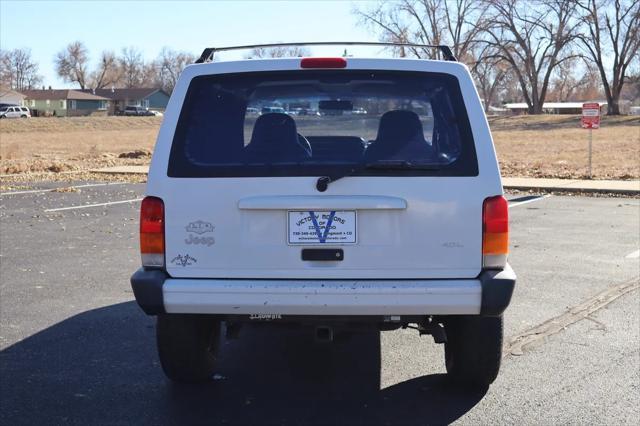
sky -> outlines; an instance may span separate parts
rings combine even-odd
[[[143,52],[148,62],[155,58],[163,46],[199,55],[204,47],[213,47],[291,41],[376,41],[376,37],[352,12],[354,8],[368,9],[376,2],[339,0],[327,1],[149,1],[34,1],[0,0],[0,48],[4,50],[19,48],[31,49],[32,57],[39,65],[44,85],[56,88],[70,88],[75,86],[64,82],[55,75],[53,57],[70,42],[80,40],[87,46],[92,60],[97,60],[102,50],[114,50],[118,54],[123,47],[135,46]],[[311,48],[313,55],[341,55],[343,48]],[[233,54],[227,53],[222,59],[239,59],[246,51]],[[367,49],[349,48],[350,53],[360,54]]]

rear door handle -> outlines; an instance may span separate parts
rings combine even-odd
[[[243,198],[238,201],[238,208],[242,210],[352,210],[401,210],[407,208],[407,201],[403,198],[388,196],[360,195],[342,196],[307,196],[303,195],[295,196],[270,196],[256,196]]]

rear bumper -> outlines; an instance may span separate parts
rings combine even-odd
[[[172,313],[235,315],[267,314],[280,315],[330,316],[409,315],[481,315],[490,316],[501,315],[508,305],[515,285],[516,276],[508,265],[504,271],[485,271],[476,279],[453,280],[246,280],[188,279],[172,279],[164,271],[139,269],[130,280],[137,302],[147,314]]]

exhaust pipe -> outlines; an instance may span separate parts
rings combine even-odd
[[[328,343],[333,341],[333,330],[331,327],[325,326],[317,326],[315,330],[315,335],[316,341],[324,343]]]

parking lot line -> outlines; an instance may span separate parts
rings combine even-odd
[[[635,258],[639,258],[640,256],[640,250],[635,250],[637,251],[632,252],[625,256],[625,258],[630,259]]]
[[[0,192],[0,196],[13,195],[30,194],[50,192],[65,188],[78,188],[95,187],[111,185],[121,185],[125,184],[124,182],[122,183],[106,183],[90,184],[78,185],[66,187],[37,190],[16,191],[12,191],[1,193]]]
[[[515,207],[521,205],[531,203],[537,201],[539,201],[546,198],[551,197],[551,194],[545,194],[545,195],[529,197],[522,197],[524,198],[528,198],[522,201],[511,203],[509,203],[509,208]]]
[[[45,212],[53,212],[71,210],[76,209],[80,209],[96,207],[112,205],[137,202],[142,200],[142,198],[118,201],[102,203],[77,206],[64,207],[60,208],[50,209],[45,210]]]

